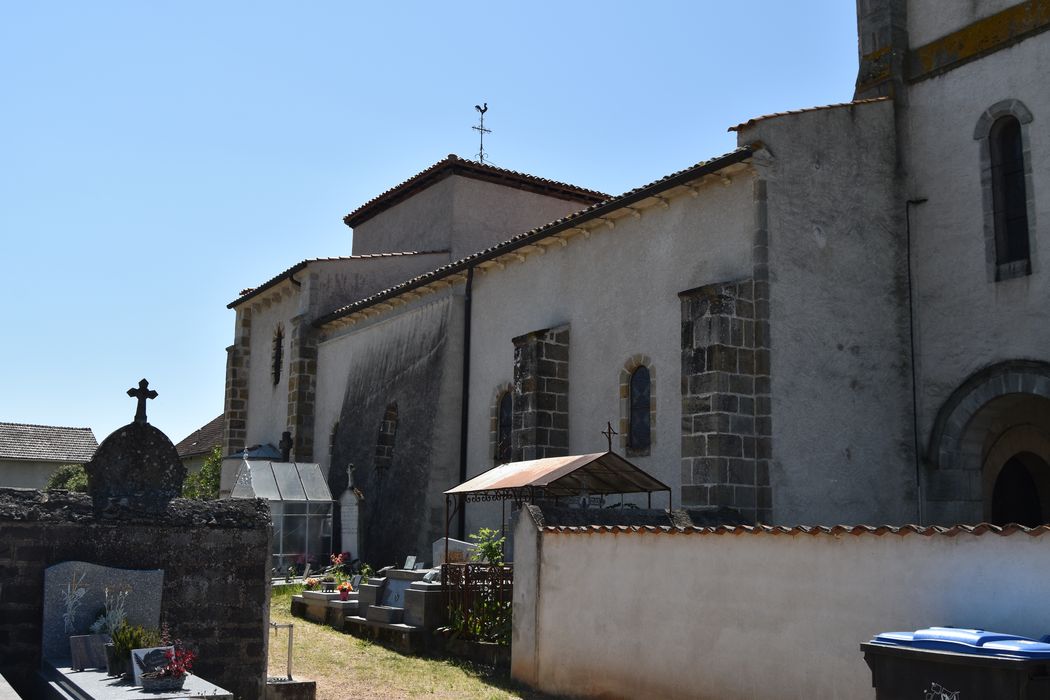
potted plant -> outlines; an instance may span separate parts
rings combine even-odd
[[[304,590],[316,590],[320,584],[319,580],[313,577],[308,577],[304,582]]]
[[[353,591],[353,588],[349,580],[345,580],[338,584],[337,590],[338,590],[340,596],[340,600],[345,601],[349,599],[349,593]]]
[[[177,641],[173,650],[165,651],[167,663],[158,670],[146,672],[141,675],[142,687],[144,691],[174,691],[182,689],[186,677],[192,669],[192,665],[196,656],[193,652],[186,649]]]
[[[322,588],[323,592],[334,592],[336,587],[337,583],[335,576],[331,574],[326,574],[321,580]]]
[[[127,680],[134,677],[131,655],[132,649],[140,649],[158,646],[161,640],[159,630],[145,628],[141,626],[130,626],[125,619],[120,626],[110,634],[113,640],[111,650],[107,646],[107,665],[109,669],[109,676],[124,675]]]

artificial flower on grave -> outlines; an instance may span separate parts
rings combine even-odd
[[[311,577],[304,580],[304,586],[306,590],[316,590],[319,586],[319,579]]]
[[[337,590],[342,591],[352,592],[353,588],[349,580],[345,580],[338,584]]]

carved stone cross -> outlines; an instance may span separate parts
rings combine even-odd
[[[612,436],[620,434],[612,429],[611,422],[607,422],[607,430],[600,433],[607,437],[608,447],[607,451],[612,452]]]
[[[138,399],[137,407],[134,422],[139,423],[147,423],[146,406],[146,399],[155,399],[158,395],[157,391],[148,389],[148,382],[144,377],[139,383],[138,388],[132,388],[127,391],[128,396],[133,397]]]

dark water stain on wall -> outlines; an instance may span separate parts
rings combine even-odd
[[[350,359],[348,383],[335,436],[329,482],[336,500],[348,487],[346,464],[353,464],[352,482],[365,496],[359,507],[361,552],[351,553],[377,567],[401,562],[410,554],[428,558],[430,543],[443,533],[430,532],[431,505],[427,501],[428,486],[437,468],[433,446],[439,424],[442,380],[448,353],[449,302],[443,301],[412,312],[383,326],[374,344],[356,351]],[[390,446],[390,407],[396,404],[396,429]]]

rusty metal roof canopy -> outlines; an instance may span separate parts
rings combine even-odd
[[[669,487],[627,460],[612,452],[605,452],[507,463],[496,467],[445,492],[449,495],[481,494],[510,495],[523,492],[540,491],[551,498],[586,494],[620,494],[671,491]]]

